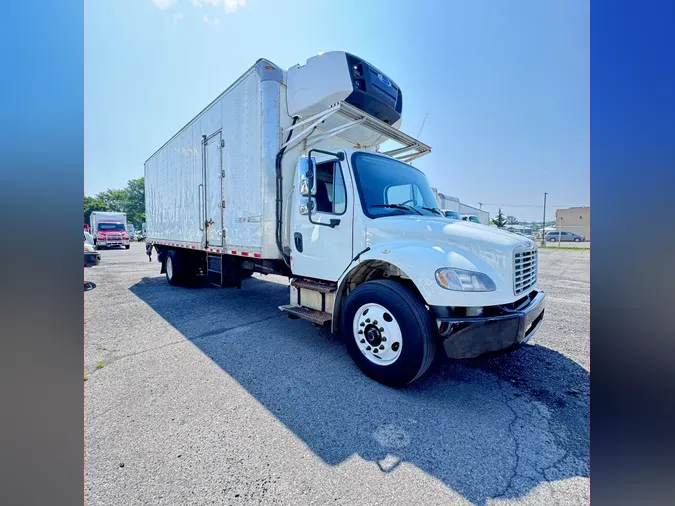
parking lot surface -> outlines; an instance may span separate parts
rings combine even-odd
[[[277,308],[288,301],[287,280],[273,276],[254,276],[239,289],[214,287],[182,288],[168,286],[155,260],[149,264],[142,243],[134,243],[130,250],[102,251],[101,264],[85,271],[85,345],[86,505],[165,505],[250,504],[319,505],[506,504],[577,505],[589,503],[589,251],[547,249],[540,252],[540,287],[548,293],[544,325],[529,344],[509,355],[456,362],[438,359],[426,375],[406,388],[391,389],[366,378],[352,362],[340,338],[303,320],[291,320]]]

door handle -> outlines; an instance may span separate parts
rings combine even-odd
[[[303,238],[301,233],[295,233],[294,236],[294,241],[296,249],[298,252],[302,253],[303,249]]]

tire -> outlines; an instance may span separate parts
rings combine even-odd
[[[550,242],[555,242],[558,240],[554,237],[552,237],[547,240]]]
[[[574,242],[581,242],[581,239],[577,237],[578,238],[574,238]]]
[[[124,248],[128,250],[129,248],[130,250],[130,245],[125,245]]]
[[[183,263],[178,252],[175,250],[169,250],[166,255],[165,262],[165,275],[168,283],[173,286],[179,286],[184,283],[183,268]]]
[[[348,297],[342,310],[341,327],[347,348],[353,360],[363,373],[378,382],[392,386],[400,386],[413,382],[427,371],[435,356],[437,335],[431,316],[423,303],[416,294],[401,284],[391,280],[373,280],[365,283],[356,288]],[[382,316],[384,323],[374,320],[368,324],[364,319],[371,310],[374,318]],[[356,329],[365,331],[362,335]],[[375,356],[375,348],[379,349]]]

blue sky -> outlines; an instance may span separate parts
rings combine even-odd
[[[344,49],[368,60],[392,77],[403,90],[403,130],[415,137],[428,113],[420,139],[432,146],[432,153],[416,162],[436,188],[476,207],[479,201],[492,215],[500,204],[505,212],[521,219],[541,219],[543,192],[549,192],[547,214],[556,208],[589,204],[589,6],[587,1],[495,0],[342,1],[276,0],[111,0],[87,3],[85,17],[85,189],[88,194],[124,186],[129,179],[142,177],[144,160],[261,56],[287,68],[320,52]]]

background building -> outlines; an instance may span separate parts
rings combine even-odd
[[[464,214],[477,216],[483,224],[488,225],[490,222],[489,213],[483,210],[461,203],[459,199],[439,192],[437,189],[432,187],[432,190],[437,200],[438,204],[441,209],[455,211],[464,216]]]
[[[556,209],[556,230],[571,232],[584,236],[590,242],[590,207],[571,207],[573,208],[561,209]]]

